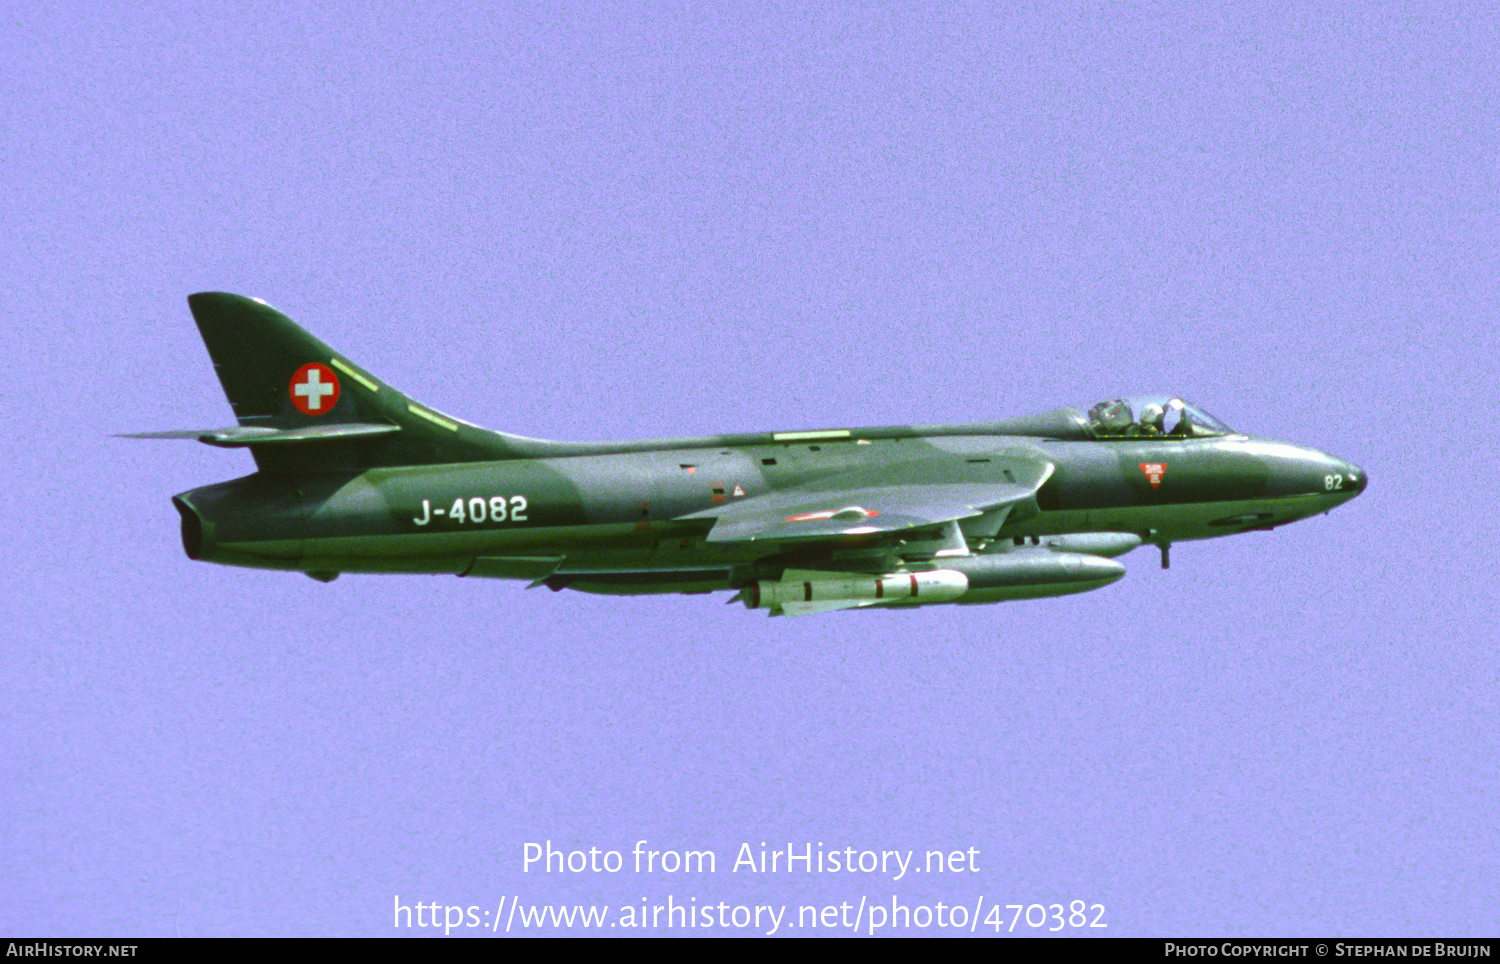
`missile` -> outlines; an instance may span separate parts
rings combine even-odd
[[[952,602],[963,596],[969,590],[969,581],[963,573],[948,569],[878,575],[800,570],[787,570],[780,581],[763,580],[750,584],[743,597],[747,608],[768,608],[798,614],[896,602]]]

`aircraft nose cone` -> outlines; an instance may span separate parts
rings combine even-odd
[[[1355,464],[1344,462],[1346,470],[1345,475],[1348,482],[1358,495],[1366,489],[1368,476],[1363,468]]]

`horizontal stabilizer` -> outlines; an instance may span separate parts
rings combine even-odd
[[[225,448],[335,441],[382,436],[401,431],[400,426],[388,424],[354,423],[335,423],[326,425],[307,426],[295,428],[275,428],[259,426],[237,426],[225,428],[185,430],[124,434],[116,437],[142,439],[193,439],[209,445]]]

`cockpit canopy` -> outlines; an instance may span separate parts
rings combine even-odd
[[[1155,436],[1199,438],[1234,434],[1232,429],[1213,416],[1179,398],[1163,396],[1141,396],[1100,401],[1088,411],[1088,428],[1091,435],[1097,438],[1151,437]]]

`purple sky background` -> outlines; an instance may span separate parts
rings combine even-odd
[[[160,5],[13,11],[0,28],[0,278],[9,320],[0,333],[11,448],[0,487],[7,590],[0,598],[0,932],[57,936],[390,935],[393,899],[491,907],[510,894],[532,902],[858,903],[1103,903],[1114,935],[1495,935],[1500,929],[1500,669],[1495,592],[1495,308],[1500,291],[1500,23],[1486,4],[1173,5],[1141,2],[962,12],[831,5],[511,5],[503,9]],[[576,440],[994,419],[1133,392],[1179,392],[1244,431],[1316,446],[1369,469],[1370,491],[1336,513],[1272,532],[1177,546],[1167,573],[1148,550],[1127,556],[1128,578],[1092,594],[1047,601],[770,620],[713,596],[615,599],[451,578],[345,577],[334,583],[188,562],[168,496],[251,470],[244,453],[110,438],[113,433],[232,423],[183,297],[208,288],[263,297],[375,374],[440,410],[521,434]],[[941,876],[730,874],[743,841],[874,849],[978,849],[979,873]],[[522,873],[523,842],[717,851],[715,876]]]

